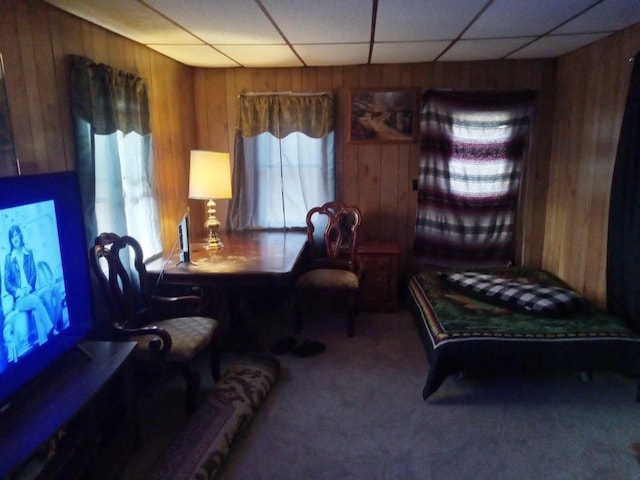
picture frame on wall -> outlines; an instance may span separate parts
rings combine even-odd
[[[349,107],[348,138],[349,143],[411,143],[417,140],[418,127],[419,123],[418,114],[418,92],[416,88],[357,88],[349,90],[348,109]]]

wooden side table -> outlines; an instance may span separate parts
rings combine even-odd
[[[399,247],[393,243],[365,243],[358,246],[358,257],[364,269],[361,285],[360,302],[360,309],[364,311],[398,311],[398,265]]]

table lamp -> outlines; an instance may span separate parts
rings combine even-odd
[[[213,199],[228,199],[232,197],[231,179],[229,154],[225,153],[197,150],[191,150],[190,157],[189,198],[194,199],[207,200],[207,209],[208,217],[204,224],[208,232],[207,249],[214,250],[222,248],[223,244],[219,236],[220,223],[216,217],[216,205]]]

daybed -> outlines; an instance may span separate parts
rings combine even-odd
[[[429,370],[423,393],[425,400],[435,392],[451,374],[473,370],[520,369],[526,368],[583,371],[590,374],[597,370],[615,370],[630,374],[640,373],[640,336],[621,319],[601,311],[570,290],[561,280],[545,271],[518,267],[455,273],[449,270],[427,269],[412,276],[409,281],[409,301],[428,356]]]

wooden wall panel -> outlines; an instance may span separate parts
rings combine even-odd
[[[149,87],[156,166],[156,184],[161,216],[163,245],[167,251],[174,245],[177,235],[176,225],[184,210],[187,194],[188,151],[195,147],[195,131],[193,81],[193,69],[178,63],[145,47],[57,9],[39,0],[3,0],[0,4],[0,51],[4,59],[8,98],[16,149],[24,173],[42,173],[75,169],[75,162],[67,77],[67,54],[87,56],[97,62],[136,74],[146,79]]]
[[[236,96],[232,95],[229,99],[225,92],[227,91],[225,71],[220,69],[201,69],[195,73],[196,98],[206,98],[204,108],[198,106],[197,110],[206,120],[197,123],[196,148],[206,150],[225,152],[233,152],[231,147],[233,138],[228,134],[234,130],[235,120],[229,129],[228,107],[232,106],[235,113],[235,102]],[[204,223],[207,215],[206,202],[198,200],[189,201],[193,218],[192,229],[195,234],[204,237],[205,233]],[[217,216],[223,226],[225,224],[229,200],[219,199],[216,202]],[[233,103],[228,105],[230,99]]]
[[[160,201],[163,245],[168,252],[176,241],[176,225],[187,201],[189,150],[198,148],[229,151],[233,159],[237,95],[251,91],[333,91],[336,101],[336,172],[337,198],[362,207],[365,213],[364,239],[397,241],[406,260],[412,244],[416,205],[412,182],[418,173],[419,143],[404,145],[356,145],[347,143],[348,89],[359,87],[416,87],[422,92],[429,88],[484,89],[534,89],[538,91],[531,157],[524,186],[523,236],[519,251],[525,264],[547,268],[602,305],[605,301],[606,239],[609,187],[631,66],[627,60],[640,49],[639,25],[559,59],[345,66],[307,68],[250,69],[246,68],[209,70],[184,66],[151,50],[37,0],[5,0],[0,2],[0,51],[3,55],[16,149],[26,172],[42,172],[73,169],[75,163],[66,77],[66,55],[79,54],[137,74],[148,80],[156,163],[155,187]],[[202,202],[188,201],[197,216],[205,216]],[[218,208],[221,219],[226,218],[227,201],[219,201]]]
[[[61,10],[49,9],[48,13],[51,26],[52,52],[54,58],[55,74],[55,85],[65,85],[67,81],[67,73],[64,60],[65,52],[72,51],[81,51],[83,43],[82,32],[76,25],[69,25],[70,16],[62,14]],[[60,127],[60,138],[62,142],[64,151],[61,157],[65,162],[64,170],[74,169],[73,163],[69,163],[74,157],[74,144],[72,130],[64,127],[71,124],[71,113],[69,108],[59,108],[57,120]],[[70,93],[68,88],[57,88],[57,105],[70,105]],[[75,27],[72,31],[69,27]]]
[[[225,84],[212,84],[206,69],[196,69],[196,122],[198,132],[213,130],[220,119],[210,115],[212,103],[216,105],[222,100],[227,102],[227,125],[235,125],[233,110],[237,94],[250,91],[332,91],[336,100],[336,132],[335,137],[337,197],[347,203],[358,205],[364,213],[363,241],[394,241],[401,247],[403,261],[408,259],[413,239],[417,194],[412,188],[412,181],[418,176],[419,142],[407,145],[389,144],[348,144],[347,131],[350,115],[348,102],[350,89],[368,87],[415,87],[421,94],[429,88],[488,89],[534,89],[538,91],[537,109],[539,116],[535,126],[534,142],[545,147],[533,149],[529,172],[534,179],[548,179],[548,159],[555,94],[555,74],[556,62],[552,60],[460,62],[441,64],[379,65],[309,68],[257,69],[227,69],[224,74]],[[526,245],[520,249],[526,264],[540,266],[543,244],[544,208],[527,208],[523,213],[522,221],[526,226]],[[546,183],[528,180],[524,186],[526,202],[546,201]],[[219,208],[220,217],[224,216],[223,208]]]
[[[601,306],[606,306],[606,257],[610,187],[621,123],[632,65],[629,61],[640,49],[640,26],[636,25],[568,55],[560,59],[557,77],[556,114],[552,136],[553,140],[548,187],[546,223],[544,229],[544,243],[543,266],[558,275]]]

